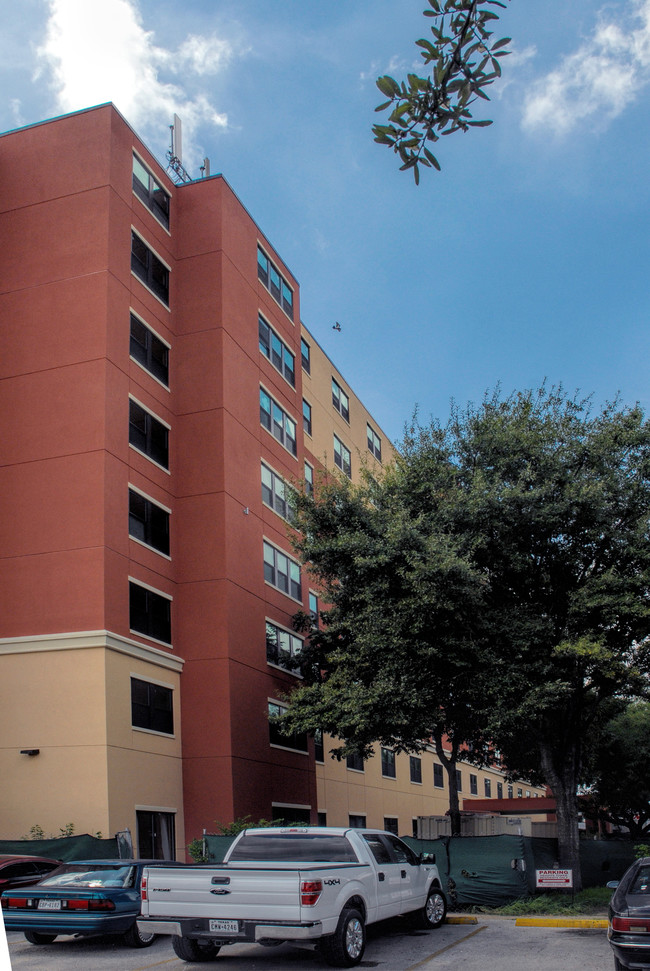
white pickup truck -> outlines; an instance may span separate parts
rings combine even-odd
[[[349,967],[359,963],[365,950],[365,925],[399,915],[408,915],[419,928],[436,928],[444,922],[447,907],[434,857],[418,857],[406,843],[390,833],[374,830],[317,827],[245,829],[232,843],[222,864],[153,867],[144,871],[141,884],[142,908],[138,925],[142,933],[170,934],[176,955],[189,962],[214,960],[223,945],[254,941],[269,946],[284,942],[315,943],[330,966]]]

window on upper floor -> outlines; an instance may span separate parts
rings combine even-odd
[[[304,467],[304,487],[306,495],[313,495],[314,491],[314,472],[313,468],[309,463],[305,462]]]
[[[369,451],[381,462],[382,456],[381,439],[371,426],[367,423],[367,442]]]
[[[333,405],[345,420],[349,423],[349,398],[348,396],[334,378],[332,378],[332,401]]]
[[[311,616],[313,628],[318,628],[319,622],[319,603],[317,595],[313,591],[309,591],[309,612]]]
[[[484,780],[484,793],[486,798],[491,798],[492,793],[491,780],[492,779],[486,778]]]
[[[286,484],[283,479],[262,461],[261,469],[262,501],[288,522],[293,522],[295,515],[289,500],[291,487]]]
[[[497,782],[497,798],[499,799],[503,799],[503,785],[501,782]]]
[[[273,701],[268,701],[269,727],[269,739],[271,745],[296,750],[302,752],[308,752],[308,742],[306,733],[300,733],[286,734],[282,732],[279,725],[273,720],[287,710],[285,706]]]
[[[260,350],[291,385],[295,388],[295,356],[270,325],[259,314],[258,321],[259,345]]]
[[[470,773],[469,779],[470,785],[470,794],[474,795],[478,795],[478,778],[476,774]]]
[[[444,788],[443,768],[441,764],[435,763],[433,765],[434,787],[439,788]]]
[[[164,227],[169,230],[170,214],[170,196],[150,171],[134,152],[133,159],[133,174],[132,183],[133,191]]]
[[[129,581],[129,604],[130,630],[166,644],[171,644],[171,598],[152,590],[133,581]]]
[[[169,282],[170,270],[137,233],[132,230],[131,271],[139,278],[144,285],[168,307],[169,303]]]
[[[324,762],[324,746],[323,733],[321,729],[317,729],[314,733],[313,737],[314,741],[314,745],[315,761],[320,762]],[[321,826],[325,826],[326,822],[321,822],[320,819],[321,816],[325,817],[326,814],[318,813],[319,818],[318,825]]]
[[[456,769],[456,783],[458,792],[462,792],[462,773],[460,769]]]
[[[141,319],[131,312],[130,317],[130,356],[168,388],[169,382],[169,346],[150,329]]]
[[[514,796],[514,791],[513,786],[512,784],[508,784],[507,790],[508,796],[507,794],[507,798],[512,799]]]
[[[257,259],[258,277],[277,302],[292,320],[294,315],[293,290],[273,262],[258,244]]]
[[[310,346],[304,338],[301,338],[301,364],[303,369],[306,373],[310,374],[311,367],[310,354]]]
[[[297,456],[296,423],[284,410],[264,389],[260,387],[260,422],[292,455]]]
[[[351,753],[346,756],[346,762],[347,768],[355,771],[364,772],[365,770],[365,765],[363,757],[357,753]]]
[[[396,778],[396,767],[395,752],[390,749],[382,747],[381,750],[381,760],[382,776],[390,778]]]
[[[169,735],[173,735],[174,731],[173,710],[173,689],[162,685],[131,677],[131,715],[133,727]]]
[[[129,443],[139,451],[165,469],[169,469],[169,430],[167,426],[148,411],[134,399],[129,399]]]
[[[169,511],[155,503],[139,491],[129,488],[129,535],[135,539],[163,554],[168,556],[170,551],[170,535],[169,531],[170,515]]]
[[[290,671],[298,671],[298,661],[303,645],[302,638],[267,620],[266,625],[266,653],[268,662]]]
[[[351,455],[350,451],[341,441],[336,435],[333,436],[334,448],[334,461],[336,466],[344,472],[344,474],[351,478]]]
[[[422,773],[421,758],[412,755],[409,757],[410,771],[410,781],[413,783],[422,784]]]
[[[303,398],[302,410],[303,412],[303,428],[306,434],[312,436],[312,409],[310,404]]]
[[[263,541],[264,579],[271,585],[296,600],[301,601],[302,597],[301,580],[301,573],[299,564],[269,542]]]

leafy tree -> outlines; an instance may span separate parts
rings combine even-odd
[[[548,783],[556,799],[560,865],[572,868],[580,887],[576,793],[583,776],[583,746],[611,699],[644,691],[648,662],[650,551],[650,426],[639,409],[610,404],[594,415],[589,402],[546,387],[502,397],[499,391],[463,411],[454,408],[447,425],[411,423],[400,446],[400,455],[379,484],[369,479],[360,487],[330,479],[311,497],[298,497],[299,551],[332,605],[306,654],[306,683],[293,694],[286,720],[292,730],[326,729],[352,749],[368,753],[375,741],[412,751],[440,731],[473,743],[475,753],[489,752],[488,739],[499,748],[511,773]]]
[[[642,700],[628,704],[625,709],[605,724],[598,737],[594,753],[594,776],[591,791],[591,803],[599,809],[601,818],[617,825],[627,827],[633,840],[646,838],[650,833],[650,766],[648,762],[648,752],[650,748],[650,703]]]
[[[377,112],[392,108],[387,125],[374,125],[375,142],[389,146],[401,158],[401,169],[412,169],[417,184],[419,180],[419,165],[441,169],[438,160],[429,147],[429,143],[436,142],[440,136],[490,125],[490,120],[473,120],[469,108],[477,98],[489,100],[485,89],[501,75],[499,59],[509,53],[503,49],[511,38],[503,38],[493,43],[489,26],[499,18],[493,7],[506,8],[501,0],[428,0],[429,6],[424,15],[435,20],[431,28],[433,42],[422,38],[416,42],[425,65],[431,72],[425,77],[410,73],[400,84],[390,76],[382,76],[376,81],[378,89],[389,99],[377,107]]]

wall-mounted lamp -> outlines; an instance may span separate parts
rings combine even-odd
[[[36,756],[40,754],[40,749],[35,748],[33,749],[28,749],[20,750],[20,754],[23,754],[31,757]]]

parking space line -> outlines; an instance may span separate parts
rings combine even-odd
[[[442,954],[452,949],[461,943],[476,935],[486,929],[487,925],[483,925],[465,935],[461,938],[429,955],[427,958],[409,967],[406,971],[416,971],[416,969],[424,967],[432,960]]]

